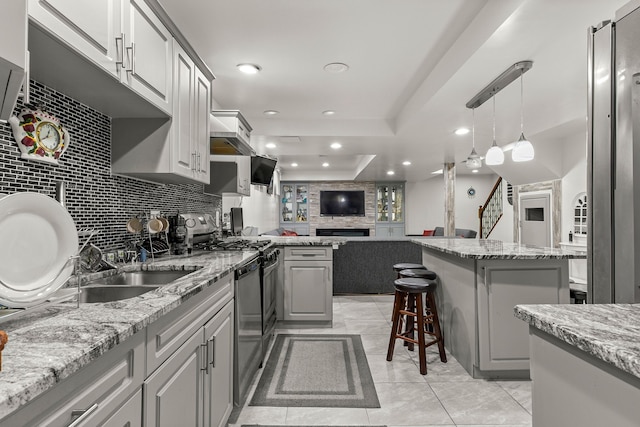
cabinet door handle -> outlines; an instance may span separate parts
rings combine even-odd
[[[210,356],[211,361],[209,362],[213,370],[214,367],[215,369],[215,337],[213,337],[207,342],[208,348],[208,352]]]
[[[201,154],[199,153],[197,153],[197,168],[198,172],[201,172]]]
[[[131,65],[130,69],[127,70],[127,72],[130,72],[132,76],[136,76],[135,67],[135,44],[136,43],[132,42],[130,47],[125,48],[130,52],[131,59],[130,63]]]
[[[81,425],[94,411],[98,409],[98,405],[99,404],[95,403],[85,410],[72,410],[71,414],[72,418],[77,417],[72,423],[67,426],[70,427],[77,427]]]
[[[196,169],[196,154],[194,151],[191,156],[192,156],[191,169],[191,170],[195,171]]]
[[[202,343],[204,344],[200,344],[200,347],[202,352],[202,356],[201,360],[205,361],[204,362],[204,366],[200,368],[201,371],[205,371],[206,374],[208,374],[208,368],[207,357],[208,347],[207,343]]]
[[[116,43],[116,63],[115,61],[116,66],[120,65],[118,66],[124,67],[124,52],[125,38],[125,34],[121,33],[120,37],[116,37],[115,39]],[[119,45],[118,40],[119,42],[120,40],[120,48]]]

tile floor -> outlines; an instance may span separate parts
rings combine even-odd
[[[448,363],[440,362],[436,346],[429,347],[427,356],[428,373],[425,377],[419,374],[417,351],[409,352],[398,340],[392,362],[386,362],[393,297],[385,295],[379,296],[358,295],[354,296],[336,296],[333,301],[334,317],[333,328],[319,329],[278,329],[276,333],[360,334],[382,408],[373,409],[353,408],[332,408],[260,407],[248,405],[262,370],[258,372],[245,404],[232,427],[245,424],[286,425],[358,425],[417,426],[430,427],[437,426],[494,427],[531,426],[531,385],[529,381],[490,381],[473,379],[451,355],[447,353]]]

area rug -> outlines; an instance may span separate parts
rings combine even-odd
[[[380,407],[374,384],[359,335],[322,335],[278,334],[272,350],[254,394],[250,402],[249,406],[376,408]]]

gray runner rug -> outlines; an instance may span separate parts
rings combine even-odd
[[[249,406],[304,407],[339,407],[362,408],[379,408],[380,404],[359,335],[323,335],[279,334],[275,340],[274,345],[255,392],[250,402]]]

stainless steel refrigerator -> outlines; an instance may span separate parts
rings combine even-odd
[[[588,157],[588,214],[589,224],[587,237],[588,253],[588,301],[595,303],[627,303],[640,302],[640,1],[635,0],[617,11],[614,21],[606,21],[595,27],[589,29]]]

